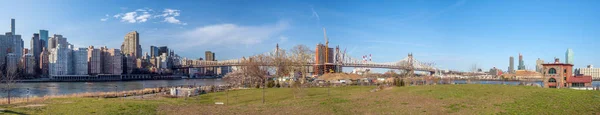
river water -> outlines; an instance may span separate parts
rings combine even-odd
[[[77,93],[96,92],[113,92],[116,90],[120,91],[135,90],[146,88],[167,87],[171,86],[192,85],[217,85],[224,84],[224,81],[220,79],[180,79],[178,80],[155,80],[133,81],[121,81],[99,82],[50,82],[28,83],[17,83],[16,88],[12,90],[12,95],[17,97],[34,96],[61,95],[73,94]],[[499,84],[518,85],[521,81],[471,81],[471,83],[480,84]],[[467,82],[463,80],[456,80],[454,83],[463,84]],[[600,81],[594,81],[592,86],[600,86]],[[6,92],[2,92],[0,98],[6,97]],[[536,82],[524,82],[527,83],[534,83],[542,85],[541,81]]]
[[[146,88],[167,87],[171,86],[192,85],[217,85],[224,84],[225,81],[218,79],[181,79],[177,80],[154,80],[132,81],[121,81],[99,82],[46,82],[24,83],[16,83],[16,88],[12,90],[11,95],[19,97],[24,97],[28,95],[28,88],[29,90],[29,96],[35,96],[58,95],[63,95],[79,93],[94,92],[113,92],[116,90],[121,91],[136,90]],[[7,96],[7,92],[2,92],[2,98]]]

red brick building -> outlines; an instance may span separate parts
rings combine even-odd
[[[590,76],[586,76],[580,75],[574,76],[572,71],[573,65],[573,64],[560,63],[559,59],[557,58],[554,63],[541,64],[543,65],[543,73],[544,79],[543,77],[544,87],[547,88],[559,88],[578,87],[591,87],[592,77]]]

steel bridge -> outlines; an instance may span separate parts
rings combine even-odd
[[[341,52],[337,51],[334,55],[335,59],[334,59],[333,63],[324,63],[326,65],[332,65],[340,67],[349,67],[372,68],[376,68],[395,69],[409,71],[411,72],[416,71],[421,71],[433,73],[438,70],[433,66],[433,63],[424,63],[417,60],[410,54],[405,58],[395,62],[378,63],[376,62],[364,61],[364,59],[354,58],[351,56]],[[245,66],[243,63],[244,57],[239,59],[235,59],[218,61],[194,60],[190,63],[182,64],[178,66],[172,67],[178,69],[193,68],[219,67],[236,66]],[[315,58],[311,58],[313,59],[307,61],[308,63],[299,66],[312,66],[323,65],[323,63],[317,64],[319,63],[315,63]],[[273,50],[275,51],[264,53],[266,55],[272,55],[279,51],[278,49]],[[262,65],[265,66],[274,66],[272,65]],[[314,57],[314,54],[311,56]]]

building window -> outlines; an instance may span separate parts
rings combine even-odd
[[[566,76],[563,77],[565,81],[567,80]]]
[[[556,79],[552,78],[551,78],[547,81],[550,82],[555,83],[556,81]]]
[[[565,68],[564,71],[565,75],[567,72],[567,70]]]
[[[552,68],[550,68],[548,73],[551,74],[556,74],[556,69]]]
[[[585,87],[585,83],[572,83],[571,87]]]

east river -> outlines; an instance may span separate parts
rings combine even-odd
[[[155,80],[133,81],[121,81],[99,82],[48,82],[26,83],[16,83],[16,88],[12,90],[12,95],[20,97],[31,96],[40,96],[61,95],[65,95],[78,93],[95,92],[110,92],[119,91],[136,90],[144,88],[168,87],[172,86],[191,85],[217,85],[224,84],[225,81],[218,79],[180,79],[178,80]],[[520,84],[520,81],[471,81],[471,83],[478,84],[499,84],[516,85]],[[592,86],[600,86],[600,81],[594,81]],[[456,80],[455,83],[462,84],[467,82],[463,80]],[[525,84],[530,83],[534,83],[542,85],[541,80],[536,82],[524,82]],[[6,97],[6,92],[2,92],[2,97]]]
[[[48,82],[16,83],[15,86],[11,93],[13,96],[24,97],[28,95],[30,96],[63,95],[73,94],[77,93],[96,92],[108,92],[121,91],[136,90],[146,88],[168,87],[170,86],[193,85],[217,85],[224,84],[224,81],[220,79],[181,79],[177,80],[154,80],[132,81],[121,81],[99,82]],[[6,97],[7,93],[2,91],[2,97]],[[29,94],[27,93],[29,88]]]

